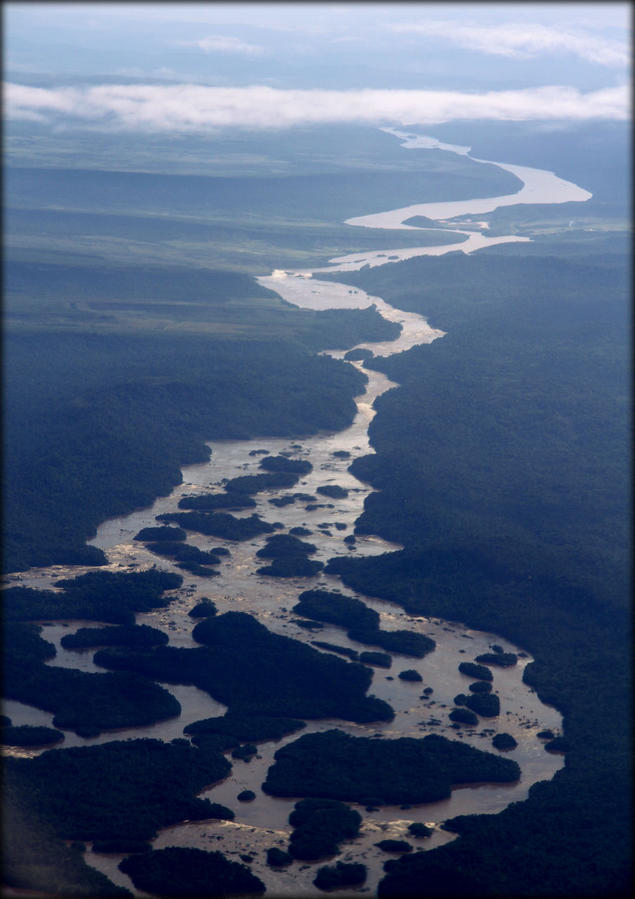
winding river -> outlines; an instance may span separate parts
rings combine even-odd
[[[547,728],[559,734],[562,721],[557,710],[543,704],[521,678],[531,656],[498,636],[465,628],[461,623],[409,615],[396,606],[371,596],[359,597],[379,613],[383,630],[409,629],[434,637],[437,649],[420,660],[394,653],[391,670],[375,668],[370,692],[388,702],[396,712],[393,721],[361,726],[336,719],[309,721],[303,734],[336,727],[355,735],[377,734],[389,738],[440,733],[492,752],[491,739],[496,732],[512,733],[518,745],[507,754],[522,768],[520,781],[507,785],[481,784],[454,790],[449,800],[405,808],[394,806],[371,812],[353,803],[364,819],[359,838],[343,845],[340,859],[364,862],[369,869],[364,891],[375,892],[388,856],[373,845],[385,837],[407,839],[418,848],[430,849],[455,838],[439,826],[457,814],[498,813],[510,803],[525,799],[532,784],[551,778],[564,762],[562,756],[548,753],[536,733]],[[339,485],[349,492],[344,499],[317,498],[313,509],[300,500],[277,508],[271,501],[290,491],[268,490],[256,495],[257,513],[281,525],[280,534],[300,525],[311,531],[310,541],[318,548],[313,558],[323,562],[336,555],[373,555],[401,548],[372,536],[358,536],[353,547],[343,539],[352,533],[370,488],[347,471],[353,459],[373,452],[367,437],[376,397],[396,386],[383,375],[352,362],[369,376],[366,391],[357,398],[357,415],[347,430],[293,438],[211,442],[210,461],[183,468],[183,483],[150,507],[103,523],[90,543],[106,551],[109,570],[140,570],[153,565],[178,571],[170,561],[157,557],[131,538],[143,527],[155,525],[155,515],[174,510],[184,494],[221,491],[226,478],[258,473],[259,450],[308,459],[314,468],[294,489],[315,496],[318,486]],[[207,821],[187,823],[162,830],[153,846],[189,846],[221,850],[232,860],[248,853],[253,859],[249,866],[274,896],[320,896],[312,881],[321,863],[295,864],[279,871],[265,865],[265,850],[273,845],[286,850],[290,830],[287,820],[295,801],[270,797],[259,790],[276,750],[297,735],[259,744],[257,756],[250,763],[234,759],[232,773],[225,781],[202,794],[235,810],[234,822]],[[361,651],[368,648],[348,639],[342,629],[326,625],[314,633],[298,625],[291,610],[302,590],[319,587],[357,596],[336,578],[322,573],[310,578],[276,579],[257,574],[257,552],[265,543],[265,536],[240,543],[213,539],[230,550],[212,581],[188,574],[168,608],[137,616],[137,622],[164,629],[174,646],[194,646],[190,610],[203,594],[212,596],[220,614],[233,609],[250,613],[275,632],[307,642],[317,639]],[[321,271],[345,271],[420,255],[437,255],[458,249],[466,252],[500,243],[528,239],[515,236],[487,237],[486,223],[476,222],[467,230],[453,229],[469,239],[440,246],[399,249],[337,257],[327,268],[293,272],[276,271],[258,281],[302,309],[365,308],[374,303],[383,317],[401,324],[401,334],[393,341],[358,345],[385,356],[444,337],[421,316],[393,308],[383,300],[347,286],[314,277]],[[590,193],[545,171],[495,162],[524,181],[521,191],[509,196],[461,202],[421,204],[349,220],[348,224],[377,228],[413,228],[403,222],[419,214],[451,228],[454,217],[485,214],[502,205],[518,203],[562,203],[589,199]],[[458,664],[486,651],[494,643],[520,655],[515,667],[494,670],[494,688],[502,704],[499,718],[481,719],[475,728],[452,729],[448,716],[455,695],[465,690],[468,680],[458,672]],[[131,737],[152,737],[168,740],[181,736],[187,722],[224,713],[224,706],[196,687],[167,685],[182,705],[181,716],[149,727],[107,732],[88,740],[67,732],[63,746],[84,745]],[[92,650],[68,651],[59,646],[61,637],[93,622],[72,621],[44,622],[42,636],[57,645],[57,654],[50,664],[97,672]],[[53,566],[7,577],[8,582],[49,589],[55,579],[83,574],[84,567]],[[52,724],[52,714],[9,700],[3,708],[14,724]],[[421,150],[434,148],[466,155],[470,148],[442,144],[433,138],[392,130],[404,147]],[[118,883],[132,889],[130,879],[117,869],[121,855],[97,855],[88,850],[86,860]],[[420,821],[434,827],[433,836],[421,842],[409,837],[407,826]],[[402,682],[396,675],[408,667],[419,671],[423,683]],[[204,550],[212,544],[206,536],[189,533],[188,542]],[[235,798],[244,789],[254,790],[257,800],[243,804]],[[6,749],[15,755],[34,755],[43,750]],[[345,351],[328,353],[341,359]]]

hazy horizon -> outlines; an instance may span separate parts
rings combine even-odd
[[[630,116],[630,10],[628,4],[427,4],[301,4],[7,4],[4,8],[4,76],[5,116],[8,121],[36,121],[53,127],[143,131],[204,131],[225,126],[276,128],[315,123],[343,122],[425,124],[474,119],[513,120],[628,120]]]

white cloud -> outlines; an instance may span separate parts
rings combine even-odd
[[[262,55],[265,51],[263,47],[246,42],[232,36],[218,35],[209,35],[208,37],[193,41],[184,41],[178,42],[183,46],[195,46],[207,53],[215,52],[236,54],[252,56]]]
[[[524,22],[485,26],[462,24],[456,21],[430,21],[414,23],[392,24],[389,29],[397,33],[408,33],[433,38],[442,38],[460,46],[489,54],[509,57],[528,58],[542,54],[567,52],[593,63],[610,67],[624,67],[629,64],[630,54],[628,44],[584,33],[576,33],[559,28]]]
[[[96,87],[47,89],[7,83],[4,89],[5,113],[9,118],[32,118],[37,115],[53,121],[59,115],[83,124],[95,123],[112,128],[146,131],[204,131],[220,127],[283,128],[299,125],[347,122],[378,124],[437,124],[459,119],[546,120],[630,119],[630,98],[628,85],[584,93],[570,87],[556,86],[519,90],[466,93],[454,91],[398,90],[286,90],[262,86],[240,87],[216,87],[192,84],[168,85],[101,85]]]
[[[59,112],[69,114],[75,114],[77,90],[61,88],[53,90],[49,89],[15,84],[5,82],[3,86],[3,102],[8,105],[8,110],[10,115],[13,107],[19,112],[30,112],[42,115],[48,112]]]

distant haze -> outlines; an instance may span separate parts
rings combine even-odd
[[[295,3],[50,3],[8,3],[4,5],[4,79],[13,85],[5,90],[8,116],[29,119],[74,125],[135,129],[204,129],[221,126],[285,127],[297,124],[341,121],[429,124],[458,119],[626,119],[629,114],[630,56],[630,5],[625,3],[437,3]]]

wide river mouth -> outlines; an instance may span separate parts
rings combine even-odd
[[[300,626],[292,609],[302,591],[319,587],[357,597],[379,613],[382,630],[412,630],[433,637],[437,647],[422,660],[393,652],[391,669],[375,668],[369,693],[387,701],[395,711],[395,720],[362,726],[338,719],[309,721],[301,734],[338,728],[351,734],[389,738],[437,733],[495,753],[491,741],[495,733],[511,733],[518,745],[504,754],[519,764],[522,777],[513,784],[480,784],[453,790],[448,800],[406,807],[392,806],[371,812],[352,802],[364,820],[359,838],[342,845],[341,860],[363,862],[369,870],[363,890],[375,892],[388,856],[374,845],[386,837],[408,840],[417,849],[431,849],[455,838],[440,827],[447,819],[460,814],[493,814],[526,797],[534,782],[551,779],[563,763],[563,756],[547,752],[537,734],[544,729],[561,732],[562,718],[557,710],[542,703],[521,678],[531,656],[495,634],[471,630],[456,622],[410,615],[391,603],[346,589],[337,577],[321,572],[310,578],[273,578],[256,573],[263,561],[256,556],[267,536],[236,542],[188,532],[187,542],[202,549],[224,545],[229,551],[212,579],[188,574],[167,608],[137,616],[137,622],[162,629],[173,646],[193,646],[191,609],[204,595],[213,598],[219,612],[247,611],[273,631],[307,643],[318,640],[360,652],[374,648],[350,640],[343,629],[328,624],[312,631]],[[355,421],[344,431],[280,438],[210,442],[210,461],[182,469],[183,482],[148,508],[103,523],[90,543],[104,550],[109,561],[104,570],[137,571],[153,566],[182,573],[170,560],[154,555],[132,537],[142,528],[157,525],[156,515],[176,511],[183,495],[221,492],[226,479],[258,473],[263,450],[274,456],[283,453],[309,461],[313,469],[292,489],[266,490],[254,495],[257,506],[235,516],[257,514],[280,525],[277,534],[302,526],[311,532],[307,539],[317,547],[312,558],[323,563],[337,555],[370,556],[402,548],[376,537],[359,535],[348,541],[371,488],[347,471],[353,459],[372,453],[367,434],[376,397],[397,386],[383,375],[352,362],[369,376],[364,394],[357,397]],[[153,846],[188,846],[221,851],[233,861],[248,853],[252,872],[265,882],[269,896],[321,896],[311,882],[320,866],[333,862],[301,863],[279,870],[266,865],[265,849],[275,846],[285,850],[291,829],[287,820],[296,800],[269,797],[260,790],[275,751],[300,734],[261,743],[253,761],[232,760],[232,772],[224,782],[201,794],[234,809],[234,822],[209,821],[186,823],[161,831]],[[488,239],[480,230],[463,243],[336,258],[327,269],[297,272],[279,271],[257,280],[301,308],[365,308],[373,304],[384,317],[401,325],[401,334],[393,341],[359,344],[377,355],[387,355],[444,337],[421,316],[396,309],[382,299],[340,283],[319,280],[313,274],[377,265],[414,255],[436,255],[459,248],[466,253],[480,246],[520,239],[513,236]],[[493,688],[502,703],[500,716],[482,719],[473,727],[454,728],[448,717],[457,694],[466,691],[471,679],[460,673],[457,665],[491,649],[493,643],[519,656],[516,666],[493,669]],[[194,720],[223,714],[226,707],[196,687],[166,685],[182,705],[182,715],[151,726],[106,732],[88,740],[68,732],[62,746],[87,745],[118,739],[148,737],[169,740],[183,736],[183,727]],[[505,166],[525,182],[514,202],[564,202],[589,199],[586,191],[540,170]],[[410,207],[350,221],[361,226],[394,228],[413,214],[440,219],[493,209],[508,197],[448,204],[428,204],[425,213]],[[62,637],[94,622],[72,621],[43,622],[42,636],[56,645],[57,654],[50,664],[102,672],[92,661],[94,650],[72,651],[59,646]],[[79,566],[53,566],[7,576],[6,582],[50,590],[56,579],[76,576],[89,569]],[[52,714],[14,701],[5,701],[3,711],[16,724],[52,724]],[[120,884],[145,897],[117,867],[122,855],[98,855],[87,850],[86,861]],[[408,147],[422,149],[439,144],[421,136],[392,132]],[[407,826],[418,821],[433,826],[433,836],[422,841],[409,836]],[[341,499],[320,495],[317,488],[336,485],[348,492]],[[296,492],[317,497],[313,503],[298,499],[285,505],[272,502]],[[398,679],[403,669],[416,669],[423,681],[414,683]],[[254,802],[238,802],[235,797],[246,788],[257,793]],[[42,749],[5,749],[8,754],[34,756]],[[328,353],[341,359],[345,351]]]

